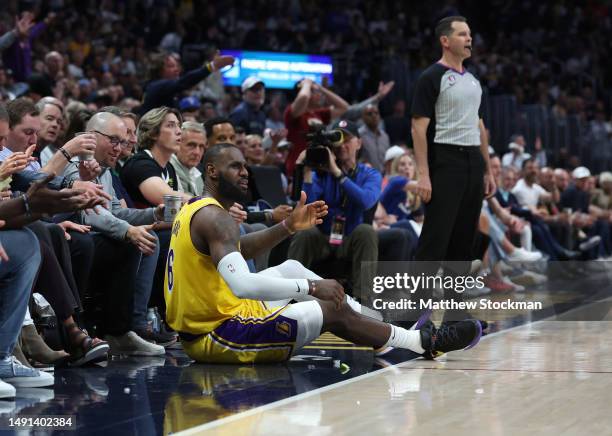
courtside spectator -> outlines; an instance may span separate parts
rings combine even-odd
[[[226,142],[234,144],[236,139],[236,133],[233,125],[226,117],[218,117],[207,120],[204,124],[209,148],[218,143]],[[243,131],[241,135],[245,135]],[[245,142],[244,146],[246,146]]]
[[[388,182],[381,195],[380,201],[384,208],[387,214],[394,215],[398,221],[409,219],[422,221],[423,212],[421,206],[421,199],[415,195],[417,182],[416,177],[416,166],[413,158],[402,150],[402,154],[392,160]]]
[[[262,137],[258,134],[249,134],[246,138],[246,147],[244,152],[244,156],[249,166],[256,165],[260,165],[264,162],[265,153],[264,149],[262,145]]]
[[[132,321],[130,327],[138,336],[163,344],[171,342],[173,338],[164,338],[147,329],[146,314],[151,292],[154,274],[159,253],[159,243],[154,233],[150,232],[155,221],[163,221],[163,204],[156,208],[140,209],[123,208],[114,191],[110,169],[114,167],[122,146],[127,142],[127,128],[119,116],[106,112],[98,112],[90,119],[86,127],[87,131],[95,132],[97,139],[95,158],[102,168],[101,174],[95,179],[112,198],[109,209],[100,210],[97,214],[82,214],[81,219],[95,231],[94,238],[98,247],[116,247],[119,251],[124,251],[122,245],[131,244],[141,252],[140,258],[135,264],[136,269],[128,271],[128,276],[124,277],[125,281],[123,293],[133,295],[133,313],[126,316]],[[121,350],[129,349],[136,354],[140,351],[151,353],[160,352],[161,350],[150,347],[135,336],[127,334],[111,343],[111,353],[118,354],[117,346]],[[121,299],[114,292],[105,299],[115,300],[115,304],[125,304],[125,300]],[[67,177],[78,177],[78,171],[74,168],[70,168]]]
[[[236,145],[241,151],[244,154],[246,146],[246,134],[245,130],[241,127],[240,128],[239,126],[234,128],[235,134],[234,145]]]
[[[367,163],[380,172],[384,171],[385,154],[390,146],[389,137],[385,131],[381,128],[381,121],[379,109],[376,105],[367,105],[364,109],[362,115],[364,125],[359,128],[359,132],[362,140],[362,148],[360,158],[363,162]]]
[[[612,223],[612,173],[608,171],[601,173],[599,177],[599,184],[600,188],[595,191],[591,199],[591,204],[601,209],[601,213],[608,216]]]
[[[591,174],[588,168],[581,166],[574,169],[572,173],[573,182],[561,195],[560,206],[564,209],[571,209],[574,214],[572,223],[576,228],[583,229],[588,237],[599,236],[601,241],[594,254],[601,259],[607,259],[612,253],[610,234],[610,223],[606,219],[599,216],[596,210],[590,206],[589,179]]]
[[[533,213],[538,214],[537,207],[540,203],[549,202],[555,203],[559,201],[559,192],[555,189],[552,193],[548,193],[544,188],[537,183],[539,172],[539,168],[537,163],[533,158],[529,158],[523,161],[522,172],[523,177],[517,182],[512,191],[522,206],[530,209]]]
[[[341,120],[332,125],[332,130],[341,130],[345,141],[332,152],[328,149],[329,157],[328,164],[323,172],[316,173],[307,166],[304,167],[304,190],[311,201],[323,199],[329,208],[329,213],[324,219],[321,225],[296,234],[291,242],[288,257],[296,260],[308,267],[332,257],[349,260],[351,264],[351,279],[354,296],[365,296],[369,288],[360,279],[362,268],[362,262],[376,262],[378,257],[378,238],[372,226],[364,222],[364,212],[375,206],[380,195],[381,177],[379,172],[357,161],[357,154],[361,146],[361,141],[357,125],[351,121]],[[303,164],[306,154],[303,150],[298,159],[297,164]]]
[[[186,201],[191,197],[180,192],[181,186],[175,170],[170,161],[171,156],[179,150],[181,137],[181,122],[180,115],[177,110],[167,107],[161,107],[148,111],[140,120],[137,130],[139,152],[127,161],[121,172],[120,177],[128,193],[138,208],[155,207],[163,203],[164,194],[183,196]]]
[[[201,160],[207,147],[206,133],[202,124],[192,121],[184,121],[181,127],[182,133],[180,146],[178,151],[171,158],[171,163],[174,167],[184,192],[193,196],[198,196],[202,195],[204,184],[202,174],[197,167]]]

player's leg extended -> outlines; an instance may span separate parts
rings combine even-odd
[[[407,349],[431,358],[446,352],[467,348],[475,345],[479,340],[482,332],[479,321],[473,320],[466,320],[436,329],[431,322],[427,324],[419,330],[409,330],[368,317],[354,311],[346,302],[337,310],[334,304],[327,301],[311,301],[293,304],[283,312],[284,316],[297,320],[298,326],[296,349],[314,340],[322,333],[328,331],[344,339],[357,344],[380,348],[388,346]]]

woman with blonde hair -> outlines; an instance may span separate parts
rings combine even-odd
[[[422,221],[421,200],[415,193],[417,182],[416,166],[413,158],[407,153],[397,157],[392,161],[390,178],[387,185],[381,195],[380,202],[386,210],[387,214],[395,215],[398,221],[406,219],[412,219],[416,221]]]

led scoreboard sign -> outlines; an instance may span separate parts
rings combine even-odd
[[[248,76],[257,76],[264,82],[267,88],[291,89],[298,80],[308,78],[319,84],[325,80],[326,84],[333,84],[333,69],[331,57],[322,55],[296,54],[286,53],[228,50],[222,50],[222,54],[234,56],[236,60],[233,67],[222,70],[224,84],[228,86],[239,86]]]

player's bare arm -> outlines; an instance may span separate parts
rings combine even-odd
[[[239,251],[238,246],[240,239],[240,235],[238,227],[227,211],[215,206],[209,206],[201,209],[194,215],[191,224],[190,232],[194,246],[203,254],[210,255],[216,267],[220,260],[228,254]]]

